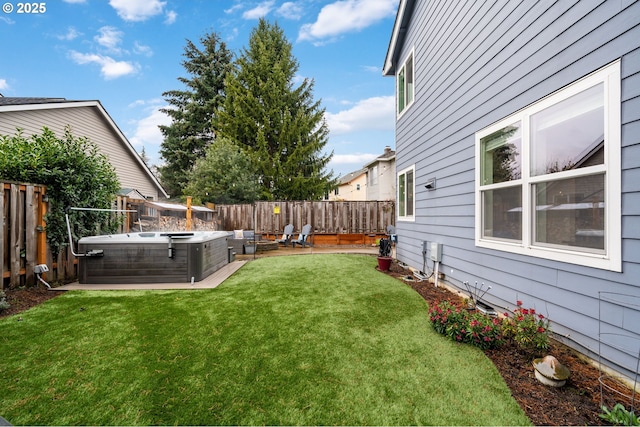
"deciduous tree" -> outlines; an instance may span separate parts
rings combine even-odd
[[[196,202],[204,203],[209,202],[221,204],[250,203],[257,199],[257,179],[250,159],[247,154],[231,141],[225,138],[218,138],[206,149],[206,156],[197,160],[188,177],[188,184],[184,191],[185,195],[194,197]]]

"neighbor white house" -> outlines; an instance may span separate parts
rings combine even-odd
[[[365,165],[367,177],[366,200],[395,200],[396,195],[395,158],[395,152],[388,146],[386,146],[382,155]]]
[[[395,152],[388,146],[386,146],[383,154],[366,164],[361,169],[346,174],[339,179],[338,185],[334,191],[328,195],[328,200],[337,201],[390,201],[395,200]]]
[[[490,288],[483,301],[499,311],[514,310],[517,299],[547,316],[557,338],[626,377],[638,381],[640,350],[640,2],[624,0],[449,2],[401,0],[382,72],[396,80],[397,258],[425,274],[437,267],[444,277],[441,282],[465,292],[463,281],[483,283]]]
[[[79,137],[86,137],[98,146],[100,152],[107,156],[114,168],[122,188],[146,199],[155,200],[169,197],[160,183],[98,100],[81,101],[72,101],[61,98],[40,98],[6,97],[0,96],[0,135],[14,135],[17,129],[21,129],[23,135],[28,136],[42,132],[43,127],[47,127],[60,137],[64,135],[65,128],[69,126],[73,135]]]

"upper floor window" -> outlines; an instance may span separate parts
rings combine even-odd
[[[398,218],[405,220],[414,220],[414,201],[415,195],[414,188],[415,166],[412,166],[398,173],[398,195],[397,199],[398,211]]]
[[[378,184],[378,166],[376,165],[372,167],[371,167],[368,172],[369,181],[369,185],[374,186]]]
[[[621,270],[620,145],[620,63],[616,62],[496,123],[476,134],[476,244],[480,246],[617,271]]]
[[[397,78],[397,92],[398,114],[402,113],[407,107],[413,103],[414,97],[414,56],[412,52],[399,70]]]

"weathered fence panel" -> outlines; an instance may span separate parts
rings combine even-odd
[[[3,215],[0,219],[0,258],[2,277],[0,289],[12,287],[35,285],[37,278],[34,273],[34,267],[39,264],[47,264],[49,272],[42,275],[44,280],[53,281],[67,282],[75,279],[77,274],[77,262],[68,249],[64,251],[54,260],[46,241],[44,218],[47,209],[46,194],[46,187],[41,185],[7,182],[0,182],[2,193],[0,200],[0,211]]]
[[[281,234],[285,226],[290,223],[294,225],[295,230],[299,231],[304,224],[311,224],[315,234],[349,234],[384,233],[388,225],[395,225],[395,203],[391,201],[281,201],[256,202],[255,206],[250,204],[232,205],[216,205],[219,228],[223,230],[254,229],[261,234]]]

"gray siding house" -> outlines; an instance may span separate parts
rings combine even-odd
[[[461,2],[401,0],[382,73],[396,79],[397,259],[428,275],[437,266],[444,284],[464,291],[463,281],[483,283],[492,288],[482,299],[499,311],[514,310],[517,300],[547,316],[558,339],[637,383],[640,352],[640,2],[627,0],[602,0]],[[431,243],[441,244],[440,262],[432,251]]]
[[[14,135],[19,127],[25,136],[41,133],[43,127],[47,127],[59,137],[63,137],[65,127],[70,126],[73,135],[86,137],[98,146],[101,152],[107,156],[115,169],[122,188],[135,190],[146,198],[152,200],[169,197],[162,186],[103,107],[99,101],[71,101],[61,98],[38,98],[6,97],[0,96],[0,135]]]

